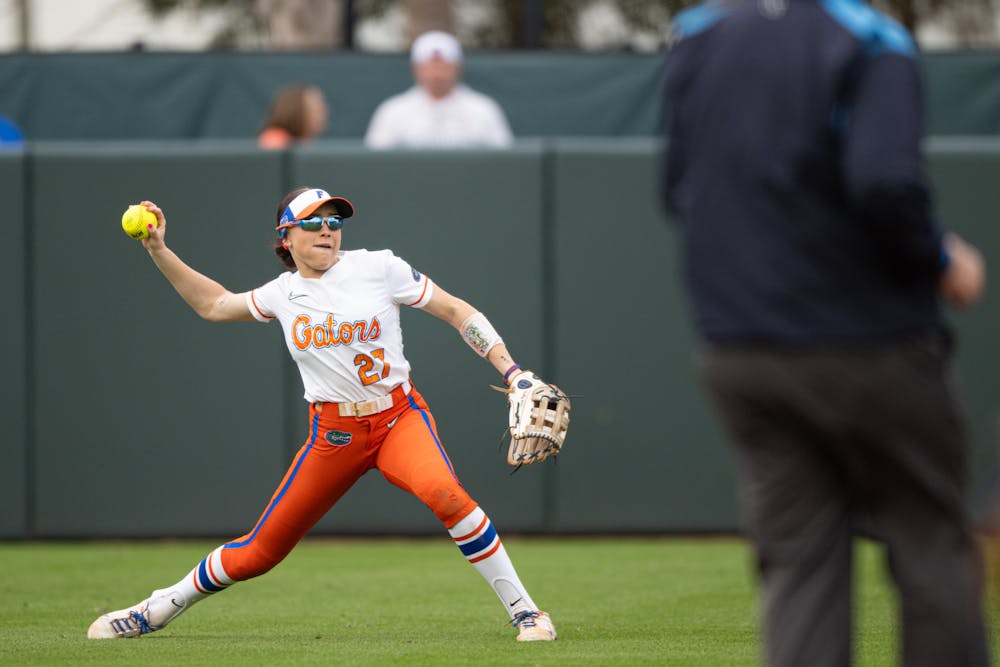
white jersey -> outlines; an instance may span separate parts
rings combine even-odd
[[[310,402],[359,402],[383,396],[409,378],[410,366],[404,355],[399,310],[400,304],[420,308],[427,304],[433,294],[433,282],[389,251],[351,250],[338,252],[339,260],[318,279],[305,279],[296,272],[286,272],[246,295],[248,307],[255,318],[263,323],[278,319],[284,332],[288,349],[300,372],[305,390],[304,398]]]
[[[435,100],[422,87],[416,86],[381,103],[373,115],[365,136],[365,143],[369,148],[382,149],[394,148],[507,147],[512,143],[512,134],[503,111],[494,100],[463,85],[457,85],[445,99]]]

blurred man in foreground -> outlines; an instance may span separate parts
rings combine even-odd
[[[943,232],[935,221],[921,152],[923,97],[914,41],[904,29],[860,0],[747,0],[699,5],[677,16],[667,65],[666,96],[670,120],[664,190],[667,206],[679,223],[686,286],[701,340],[700,371],[736,445],[742,503],[760,577],[766,660],[771,666],[842,666],[851,664],[852,549],[859,527],[884,545],[902,613],[902,664],[983,666],[989,663],[981,613],[981,574],[964,507],[967,446],[959,407],[950,382],[951,337],[940,307],[941,298],[960,308],[976,303],[984,289],[985,271],[981,253],[956,235]]]

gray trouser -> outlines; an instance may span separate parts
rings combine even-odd
[[[966,455],[962,419],[948,380],[949,353],[944,342],[937,338],[874,346],[800,350],[772,347],[708,345],[701,354],[701,372],[737,447],[741,502],[749,538],[755,549],[760,580],[766,657],[769,666],[842,666],[851,664],[851,610],[852,538],[861,531],[886,546],[889,572],[898,591],[902,625],[902,664],[909,666],[977,666],[989,664],[981,607],[982,573],[964,509]]]

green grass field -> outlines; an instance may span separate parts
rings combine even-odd
[[[205,600],[161,631],[135,640],[86,640],[87,625],[100,613],[130,605],[157,588],[178,580],[216,544],[207,542],[0,543],[0,665],[303,665],[307,664],[498,665],[636,665],[721,666],[758,664],[755,606],[746,545],[738,539],[558,539],[510,538],[504,542],[533,598],[553,616],[560,638],[555,643],[518,644],[495,594],[446,538],[385,540],[307,539],[271,573]],[[893,597],[883,580],[880,555],[871,544],[858,547],[857,665],[893,665],[896,648]]]

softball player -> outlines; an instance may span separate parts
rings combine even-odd
[[[362,475],[376,467],[391,483],[419,497],[440,519],[463,554],[493,588],[518,631],[518,641],[552,641],[557,635],[549,616],[538,609],[521,582],[489,518],[461,486],[437,434],[435,422],[422,396],[409,381],[410,366],[404,356],[399,314],[400,304],[422,309],[454,325],[470,346],[510,381],[521,372],[489,321],[465,301],[450,295],[390,251],[341,250],[343,220],[354,215],[352,203],[318,188],[299,188],[287,194],[279,207],[275,253],[290,270],[256,289],[237,295],[187,265],[165,245],[166,221],[162,210],[150,201],[142,202],[159,220],[142,243],[164,276],[199,316],[212,321],[277,321],[284,331],[289,352],[299,367],[309,405],[309,435],[255,526],[246,534],[213,550],[181,580],[131,607],[100,616],[88,629],[89,638],[128,638],[161,629],[193,604],[236,583],[265,573],[281,561],[307,532]]]

